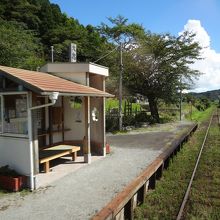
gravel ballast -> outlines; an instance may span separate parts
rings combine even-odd
[[[132,132],[128,134],[112,135],[107,136],[107,140],[111,147],[112,153],[105,158],[98,160],[87,166],[85,166],[55,182],[49,186],[38,190],[32,193],[23,196],[19,194],[10,194],[0,198],[0,219],[3,220],[40,220],[46,220],[50,219],[57,220],[67,219],[78,220],[84,220],[89,219],[111,201],[119,192],[145,169],[149,164],[181,135],[186,132],[192,127],[192,123],[181,123],[174,124],[167,129],[163,129],[159,126],[156,130],[150,131]]]

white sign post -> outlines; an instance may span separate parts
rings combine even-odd
[[[77,61],[77,56],[76,51],[77,47],[76,49],[76,44],[72,43],[70,45],[70,57],[69,55],[70,59],[71,60],[69,61],[73,63]]]

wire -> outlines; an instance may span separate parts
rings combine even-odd
[[[92,63],[96,63],[102,59],[106,57],[116,50],[117,49],[119,49],[117,48],[121,46],[119,45],[116,47],[111,51],[107,54],[106,54],[95,61]]]

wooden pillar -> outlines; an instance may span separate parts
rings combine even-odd
[[[134,197],[132,197],[125,206],[124,209],[124,219],[129,220],[133,220],[134,218],[134,212],[133,208],[134,204],[133,206],[134,201]]]
[[[103,106],[102,107],[102,112],[103,116],[102,114],[103,122],[102,120],[103,125],[102,129],[103,131],[103,135],[102,133],[103,137],[103,156],[106,156],[106,137],[105,133],[106,129],[106,125],[105,110],[105,97],[103,97],[102,100],[103,104],[102,102]],[[105,91],[105,78],[104,76],[102,77],[103,83],[103,91]]]
[[[51,146],[53,143],[53,139],[52,126],[53,126],[52,119],[52,108],[50,105],[49,110],[49,145]]]
[[[156,173],[155,173],[150,177],[149,181],[149,185],[148,188],[151,189],[155,189],[156,185]]]
[[[145,201],[146,194],[147,190],[146,191],[147,185],[146,183],[138,190],[137,195],[137,204],[139,205],[144,203]]]
[[[102,139],[103,145],[102,145],[103,147],[102,156],[104,156],[105,158],[106,154],[106,139],[105,132],[106,128],[105,119],[105,99],[103,96],[102,101],[102,112],[101,110],[102,116],[102,121],[101,119],[102,125],[101,124],[102,134]]]
[[[64,128],[64,99],[63,95],[61,100],[62,106],[62,140],[64,143],[65,139]]]
[[[169,156],[165,161],[164,163],[164,167],[166,170],[169,166],[170,160]]]
[[[162,177],[163,167],[163,163],[158,169],[156,172],[156,179],[158,180]]]
[[[83,147],[84,155],[84,161],[87,163],[91,163],[91,150],[90,141],[91,143],[90,138],[90,97],[86,97],[84,98],[85,104],[85,135]]]

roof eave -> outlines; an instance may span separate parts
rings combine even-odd
[[[100,94],[96,93],[80,93],[64,92],[59,92],[59,95],[62,96],[74,96],[89,97],[106,97],[110,98],[111,96],[113,99],[114,95],[107,93]],[[41,95],[49,95],[53,92],[51,91],[49,92],[41,92]],[[56,92],[55,90],[54,92]]]

